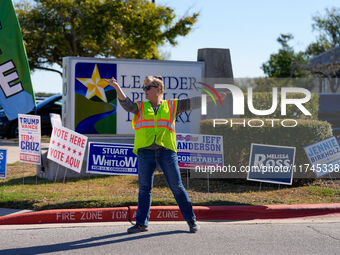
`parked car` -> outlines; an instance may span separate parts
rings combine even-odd
[[[51,135],[52,129],[49,114],[52,113],[61,114],[62,110],[62,95],[58,94],[47,98],[41,102],[36,105],[37,112],[36,114],[41,116],[41,135]],[[0,112],[0,136],[5,136],[9,138],[18,137],[18,119],[8,120],[5,114],[3,108]],[[28,114],[34,114],[34,112],[32,112]]]
[[[323,120],[328,122],[332,125],[333,133],[337,135],[340,134],[340,94],[338,93],[322,93],[320,94],[319,95],[319,120]]]

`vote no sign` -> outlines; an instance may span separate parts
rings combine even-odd
[[[65,167],[80,173],[87,142],[87,137],[64,127],[56,127],[56,125],[53,129],[50,141],[49,149],[47,158]]]

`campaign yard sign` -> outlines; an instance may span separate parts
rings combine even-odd
[[[312,144],[304,147],[305,152],[309,160],[312,165],[312,168],[317,178],[318,178],[326,174],[339,171],[340,163],[340,147],[337,141],[336,137],[333,136]]]
[[[47,158],[63,166],[79,173],[81,172],[81,169],[88,138],[85,136],[66,128],[62,127],[56,127],[56,125],[53,129],[50,141],[49,149]]]
[[[7,168],[6,170],[7,165],[6,164],[7,154],[7,150],[5,149],[0,149],[0,179],[4,179],[6,178],[6,174]]]
[[[61,117],[60,114],[51,113],[49,114],[52,127],[52,128],[56,126],[59,127],[63,126],[62,125]]]
[[[41,165],[41,125],[40,116],[34,115],[30,115],[18,114],[19,141],[20,153],[20,161],[22,162],[36,164]]]
[[[90,142],[89,144],[87,166],[87,173],[101,174],[116,175],[138,175],[137,162],[137,156],[133,152],[133,144],[111,143],[106,143]]]
[[[208,135],[194,134],[181,133],[177,133],[176,137],[177,143],[177,147],[178,163],[180,168],[190,169],[194,169],[198,166],[202,167],[207,166],[218,166],[223,167],[224,162],[223,157],[223,136]]]
[[[292,184],[294,167],[295,155],[296,148],[294,147],[272,145],[256,144],[252,143],[251,146],[250,158],[248,175],[247,180],[263,182],[272,183],[291,185]]]

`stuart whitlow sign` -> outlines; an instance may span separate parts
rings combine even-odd
[[[294,147],[280,146],[272,145],[256,144],[252,143],[251,146],[250,158],[248,175],[247,180],[272,183],[292,185],[294,167],[295,155],[296,148]]]
[[[137,164],[137,156],[133,152],[133,144],[128,144],[116,143],[118,144],[111,143],[107,143],[89,142],[88,154],[87,167],[86,169],[87,173],[103,174],[116,175],[138,175]]]
[[[88,138],[85,136],[63,127],[56,127],[56,125],[53,129],[50,141],[49,149],[47,158],[65,167],[80,173],[81,169]]]

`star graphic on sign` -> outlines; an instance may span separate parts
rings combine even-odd
[[[102,100],[102,101],[107,102],[107,99],[105,93],[104,88],[108,86],[108,83],[103,79],[100,76],[97,65],[95,65],[91,78],[75,78],[80,82],[86,87],[87,87],[86,98],[90,99],[95,96],[96,96]]]

